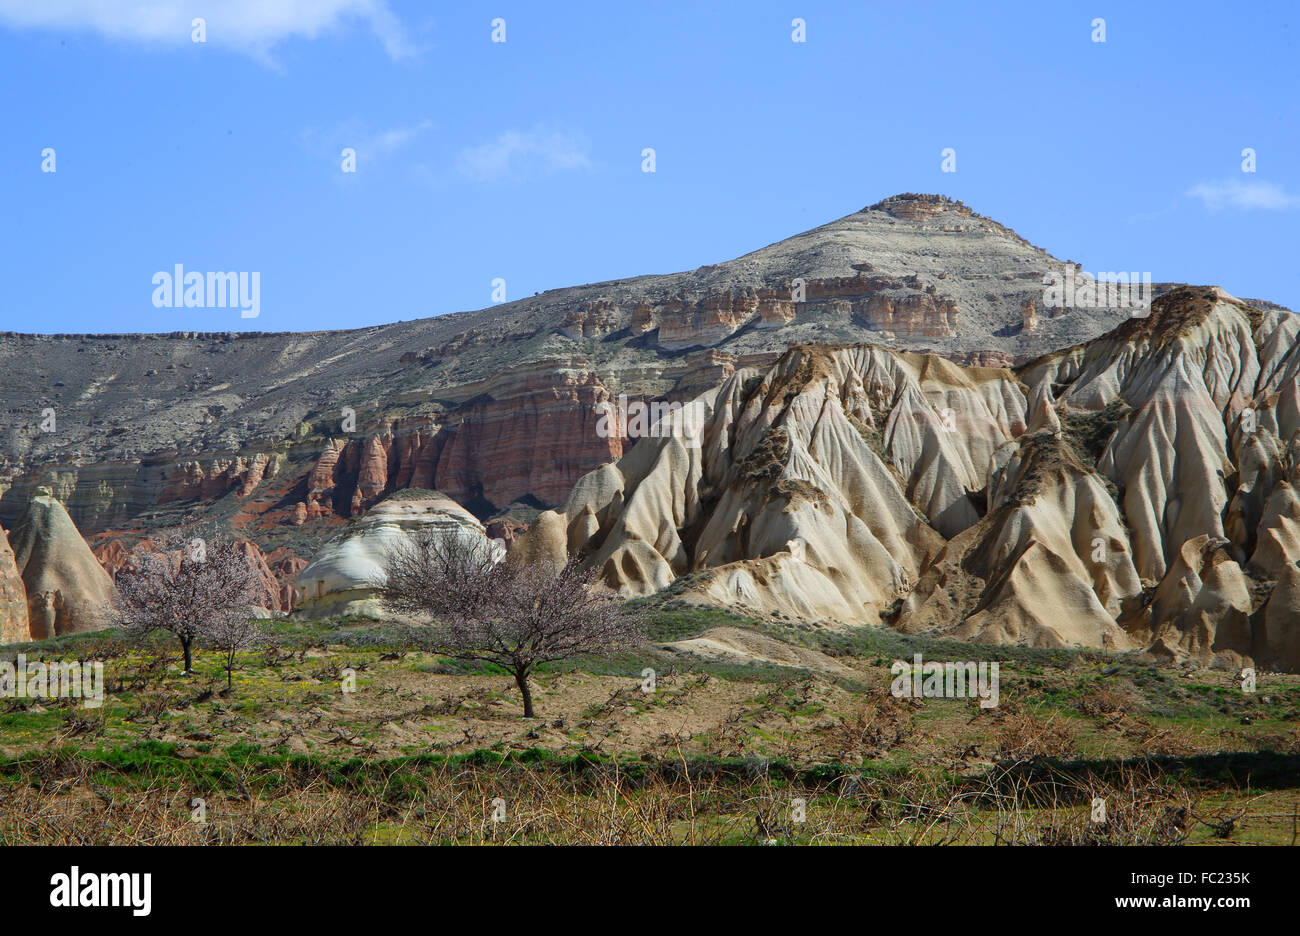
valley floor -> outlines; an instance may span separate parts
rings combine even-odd
[[[405,649],[394,631],[368,622],[277,623],[274,646],[241,657],[231,692],[214,653],[199,654],[195,675],[181,676],[174,648],[163,642],[135,648],[110,635],[86,635],[9,649],[5,657],[104,660],[107,696],[101,708],[85,708],[76,700],[0,699],[0,843],[853,843],[1052,844],[1295,843],[1300,823],[1300,676],[1261,673],[1255,693],[1242,692],[1236,674],[1217,670],[1159,668],[1124,655],[956,644],[867,629],[846,634],[778,629],[722,612],[667,606],[654,611],[650,643],[640,652],[552,665],[534,679],[538,718],[523,720],[514,681],[503,673]],[[982,710],[975,700],[895,698],[889,666],[916,653],[930,660],[998,660],[1001,669],[1000,704]],[[709,662],[665,647],[720,626],[783,639],[830,663],[817,671],[767,664]],[[355,692],[342,691],[347,670],[355,671]],[[654,691],[645,691],[644,670],[655,670]]]

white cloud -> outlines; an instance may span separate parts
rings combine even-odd
[[[378,156],[386,156],[405,146],[426,130],[433,126],[430,120],[424,120],[415,124],[390,129],[362,137],[357,146],[359,151]]]
[[[394,61],[415,54],[403,27],[385,0],[201,0],[0,0],[0,24],[13,27],[96,32],[108,38],[164,45],[190,44],[193,19],[205,19],[207,43],[242,51],[271,64],[270,51],[279,42],[293,38],[313,39],[356,23],[367,25]]]
[[[300,140],[306,148],[324,159],[337,161],[344,147],[355,149],[360,166],[372,166],[414,142],[420,135],[434,126],[432,121],[424,119],[414,123],[377,131],[369,129],[362,121],[355,118],[329,129],[307,128],[300,133]]]
[[[1177,200],[1175,199],[1170,201],[1166,207],[1148,212],[1139,212],[1131,215],[1126,219],[1127,223],[1148,223],[1159,219],[1171,214],[1177,210]]]
[[[1300,206],[1300,196],[1288,195],[1282,187],[1273,183],[1254,180],[1231,179],[1225,182],[1203,182],[1193,186],[1187,191],[1187,195],[1200,199],[1208,210],[1217,211],[1227,208],[1246,211],[1253,210],[1266,210],[1277,211],[1294,209]]]
[[[589,169],[591,165],[587,152],[589,147],[586,139],[581,136],[538,127],[530,131],[508,130],[492,141],[462,150],[457,157],[457,168],[464,176],[477,181],[498,181],[568,170]]]

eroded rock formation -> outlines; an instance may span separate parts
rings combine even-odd
[[[435,491],[405,491],[372,507],[365,516],[351,522],[327,542],[297,577],[296,586],[300,596],[298,613],[308,618],[347,615],[387,617],[386,611],[375,596],[375,589],[385,581],[385,563],[390,550],[410,541],[410,537],[429,531],[450,537],[484,538],[484,528],[471,514],[453,500]]]
[[[968,494],[980,486],[973,467],[1020,429],[1024,400],[1010,372],[966,372],[940,359],[865,347],[830,350],[795,348],[765,371],[739,369],[716,391],[700,399],[711,411],[700,446],[673,437],[644,439],[622,460],[583,477],[561,509],[541,514],[515,547],[525,555],[556,560],[567,551],[590,553],[608,585],[632,596],[671,586],[692,600],[739,605],[764,613],[778,611],[803,618],[878,623],[881,611],[909,592],[925,562],[942,547],[943,537],[917,514],[908,495],[938,524],[955,532],[979,518]]]
[[[23,641],[30,638],[29,621],[25,587],[6,533],[0,528],[0,644]]]
[[[566,553],[587,553],[607,584],[631,596],[666,589],[685,598],[826,623],[889,623],[906,631],[998,643],[1145,650],[1152,658],[1236,667],[1250,663],[1300,672],[1300,618],[1294,613],[1300,586],[1300,325],[1288,311],[1243,303],[1218,289],[1185,287],[1156,299],[1148,317],[1132,320],[1094,341],[1010,370],[959,366],[940,358],[867,347],[794,348],[773,365],[736,369],[717,390],[701,397],[711,413],[700,448],[672,439],[645,439],[623,458],[584,477],[559,509],[541,514],[514,548],[525,556],[555,561]]]
[[[35,640],[96,629],[105,625],[104,613],[114,594],[112,581],[81,536],[62,503],[46,488],[38,488],[22,518],[14,529],[11,540],[16,566],[22,578],[27,604],[30,637]]]

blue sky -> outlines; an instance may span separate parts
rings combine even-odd
[[[490,305],[493,278],[504,278],[510,300],[550,288],[716,263],[842,216],[899,191],[939,192],[960,199],[1084,270],[1151,270],[1155,279],[1210,283],[1300,309],[1299,16],[1290,3],[834,3],[454,4],[390,0],[154,0],[147,15],[129,0],[0,0],[0,267],[5,293],[0,329],[41,332],[295,330],[369,325]],[[230,308],[154,308],[151,277],[179,262],[188,270],[261,272],[261,315],[247,320]],[[357,173],[341,172],[342,148],[357,149]],[[207,42],[191,41],[191,18],[206,19]],[[943,148],[956,149],[956,173],[941,172]],[[1241,172],[1243,148],[1256,150],[1257,172]],[[642,172],[643,148],[656,149],[656,173]],[[793,18],[806,21],[806,43],[791,42]],[[492,43],[492,19],[506,20],[506,42]],[[1094,18],[1105,18],[1106,43],[1092,42]],[[44,148],[54,148],[56,172],[41,172]]]

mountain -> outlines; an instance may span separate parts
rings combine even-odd
[[[1063,265],[1000,224],[940,196],[903,195],[731,261],[692,270],[557,290],[483,309],[352,331],[301,333],[175,333],[163,335],[0,335],[0,522],[14,523],[38,484],[51,486],[88,537],[137,536],[191,514],[216,518],[266,545],[310,552],[336,527],[399,488],[437,488],[486,519],[514,507],[519,517],[559,503],[585,471],[623,455],[623,441],[596,435],[593,405],[611,397],[683,399],[717,385],[738,367],[773,361],[793,343],[868,342],[935,352],[968,363],[1012,364],[1100,335],[1128,314],[1118,309],[1042,309],[1043,277]]]
[[[735,260],[690,271],[557,290],[487,309],[340,333],[0,337],[4,453],[0,476],[0,517],[8,526],[47,485],[111,570],[133,542],[187,520],[230,528],[265,574],[269,609],[319,611],[365,601],[378,545],[426,522],[484,534],[540,561],[579,551],[625,596],[666,592],[690,601],[739,606],[806,627],[880,626],[986,642],[1144,650],[1156,658],[1299,669],[1300,415],[1296,318],[1286,309],[1205,287],[1153,284],[1150,304],[1095,306],[1073,268],[1061,303],[1046,303],[1045,279],[1068,268],[1005,227],[941,196],[902,195]],[[644,400],[655,414],[627,433],[622,421]]]

